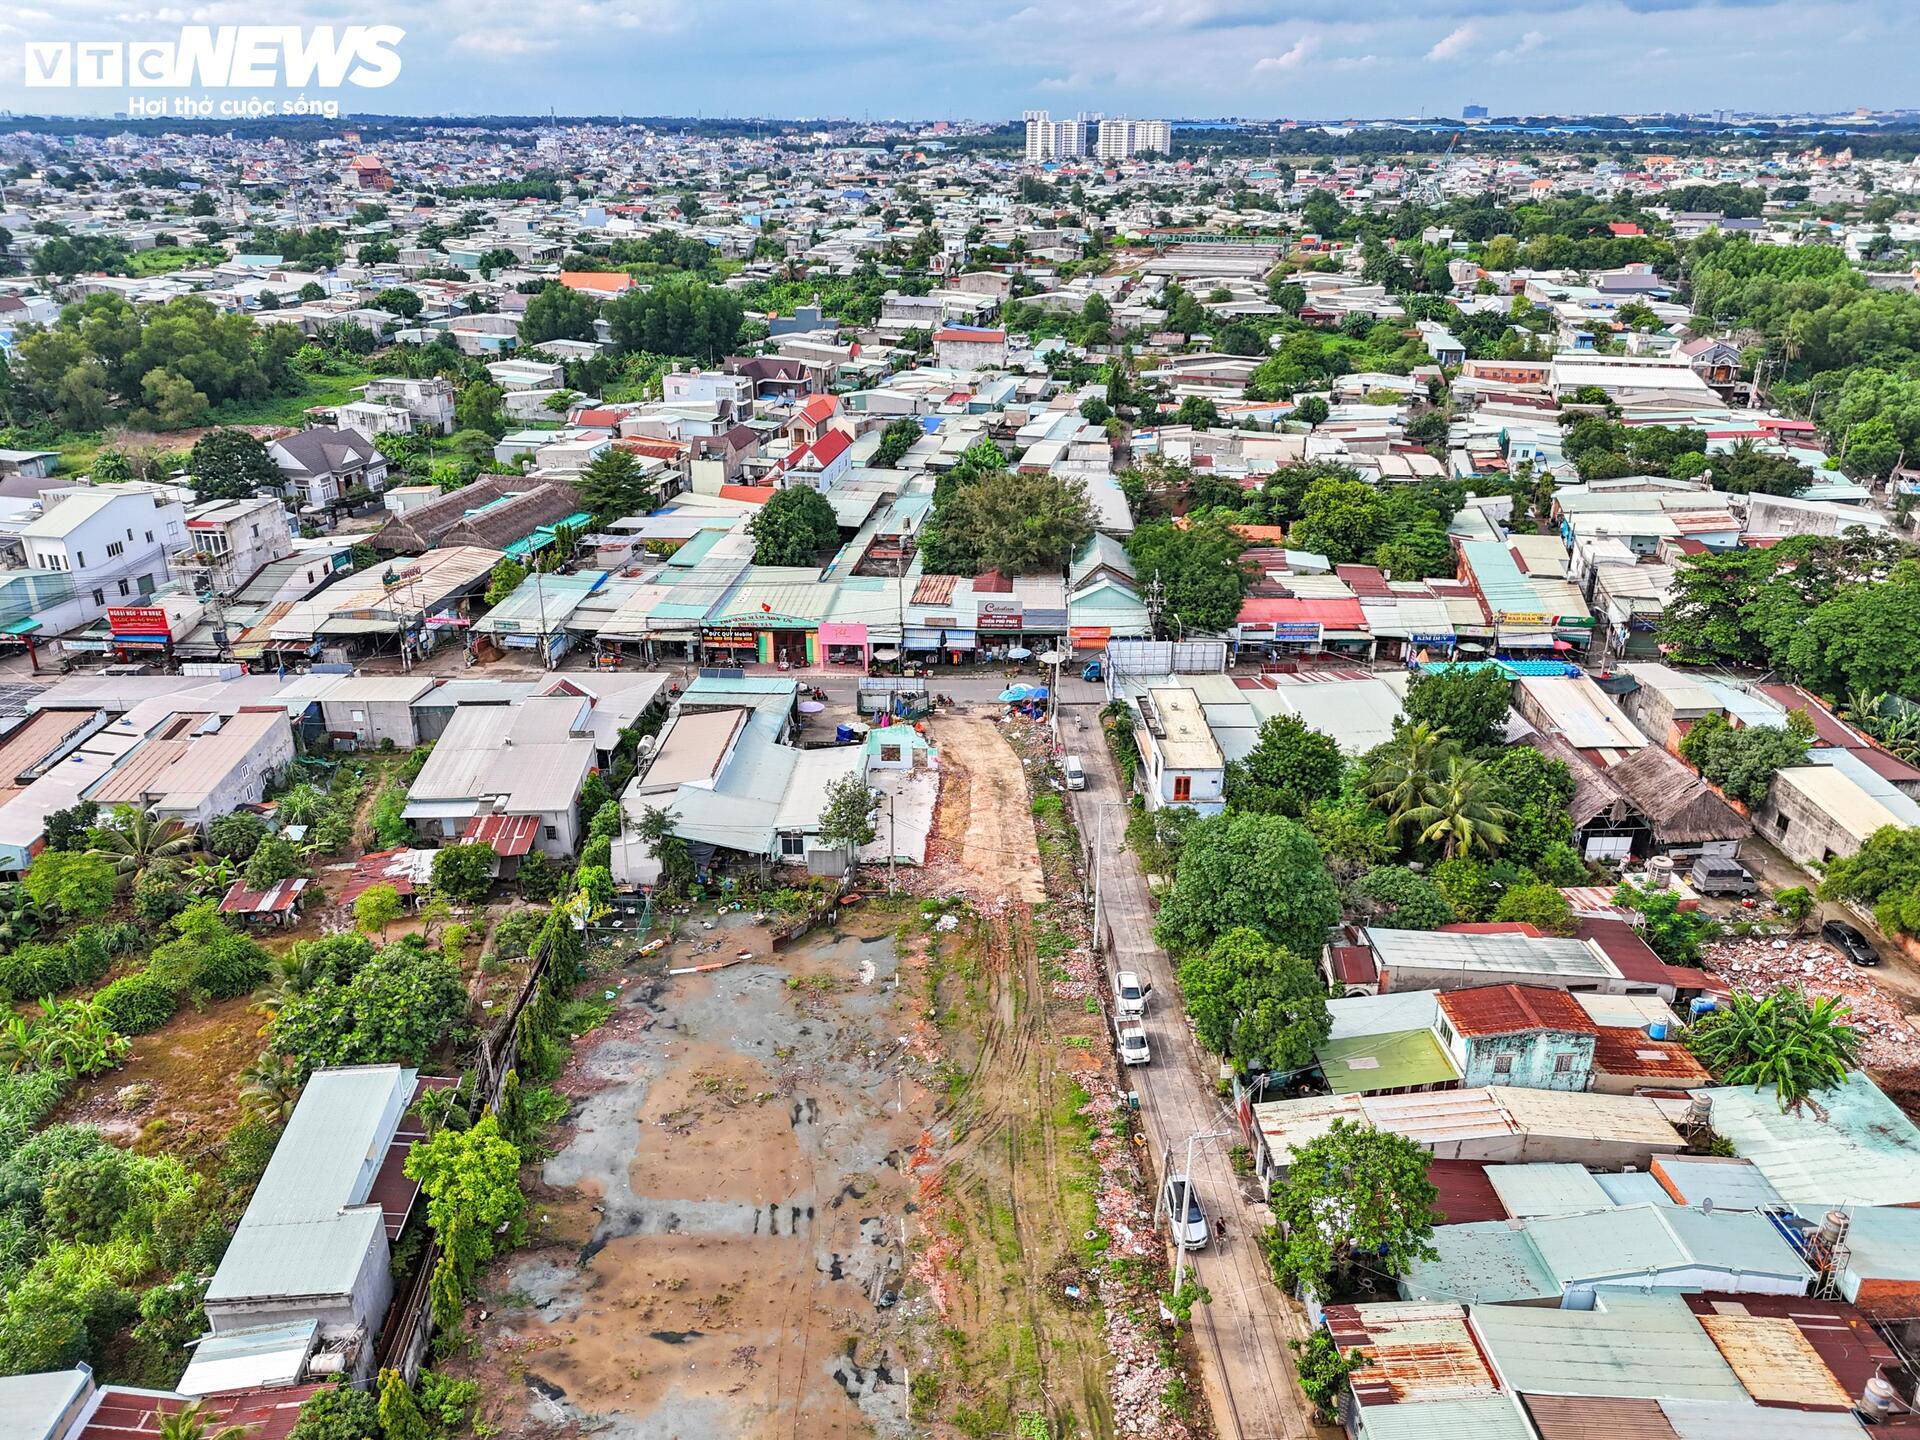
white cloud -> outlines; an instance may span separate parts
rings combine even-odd
[[[513,34],[497,31],[468,31],[457,38],[453,43],[454,48],[480,55],[494,57],[514,57],[546,52],[558,48],[559,39],[535,39],[519,34]]]
[[[1457,59],[1466,52],[1475,37],[1475,28],[1470,24],[1463,24],[1451,31],[1434,44],[1425,57],[1430,63]]]
[[[1492,58],[1495,63],[1506,63],[1514,61],[1539,49],[1546,41],[1545,33],[1535,30],[1528,30],[1513,45],[1496,53]]]
[[[1297,70],[1318,51],[1320,42],[1316,38],[1304,36],[1296,40],[1290,48],[1281,55],[1264,57],[1255,63],[1254,73],[1285,72]]]

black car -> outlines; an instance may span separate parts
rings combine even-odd
[[[1845,922],[1830,919],[1822,924],[1821,938],[1836,949],[1853,964],[1860,966],[1871,966],[1879,963],[1879,956],[1867,938],[1860,930]]]

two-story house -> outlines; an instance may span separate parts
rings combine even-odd
[[[1205,817],[1219,813],[1224,807],[1225,758],[1208,724],[1197,694],[1188,687],[1166,686],[1151,688],[1135,702],[1138,718],[1133,729],[1141,760],[1138,777],[1149,811],[1172,806],[1189,806]]]
[[[275,440],[268,448],[292,497],[306,508],[321,509],[354,490],[377,492],[384,487],[388,462],[368,436],[357,431],[317,427]]]
[[[167,557],[185,541],[185,509],[165,488],[139,484],[125,484],[108,487],[80,487],[42,491],[43,514],[20,529],[19,538],[28,567],[69,575],[77,599],[90,605],[96,613],[129,600],[146,598],[171,577]]]
[[[270,563],[293,554],[293,546],[284,506],[279,500],[268,497],[213,501],[194,506],[185,523],[194,564],[205,569],[215,591],[225,596],[237,592]]]

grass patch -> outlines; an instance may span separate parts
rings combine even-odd
[[[358,389],[378,377],[372,369],[356,367],[336,376],[300,373],[301,384],[298,389],[287,393],[222,402],[209,412],[209,423],[219,425],[297,425],[303,422],[306,410],[319,406],[337,406],[358,399]]]

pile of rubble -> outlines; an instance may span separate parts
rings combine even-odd
[[[1064,978],[1054,977],[1050,983],[1050,992],[1054,998],[1067,1001],[1083,1001],[1097,994],[1100,967],[1089,950],[1076,949],[1054,962],[1064,974]]]
[[[1763,995],[1783,987],[1800,986],[1811,996],[1835,996],[1851,1006],[1850,1023],[1862,1034],[1862,1061],[1873,1069],[1903,1069],[1920,1066],[1920,1038],[1901,1006],[1869,976],[1818,939],[1734,938],[1713,942],[1703,955],[1705,968],[1727,980],[1735,989]]]
[[[1104,1336],[1113,1361],[1109,1382],[1118,1434],[1186,1439],[1193,1432],[1171,1411],[1164,1398],[1174,1382],[1185,1378],[1162,1359],[1161,1337],[1152,1320],[1160,1308],[1148,1282],[1141,1281],[1142,1267],[1096,1266],[1096,1287],[1104,1312]],[[1163,1261],[1164,1248],[1153,1229],[1152,1207],[1143,1199],[1138,1158],[1126,1122],[1126,1107],[1118,1087],[1103,1075],[1080,1076],[1090,1095],[1078,1112],[1096,1131],[1091,1148],[1100,1176],[1094,1199],[1099,1225],[1108,1237],[1106,1257]],[[1158,1273],[1156,1263],[1146,1273]]]

